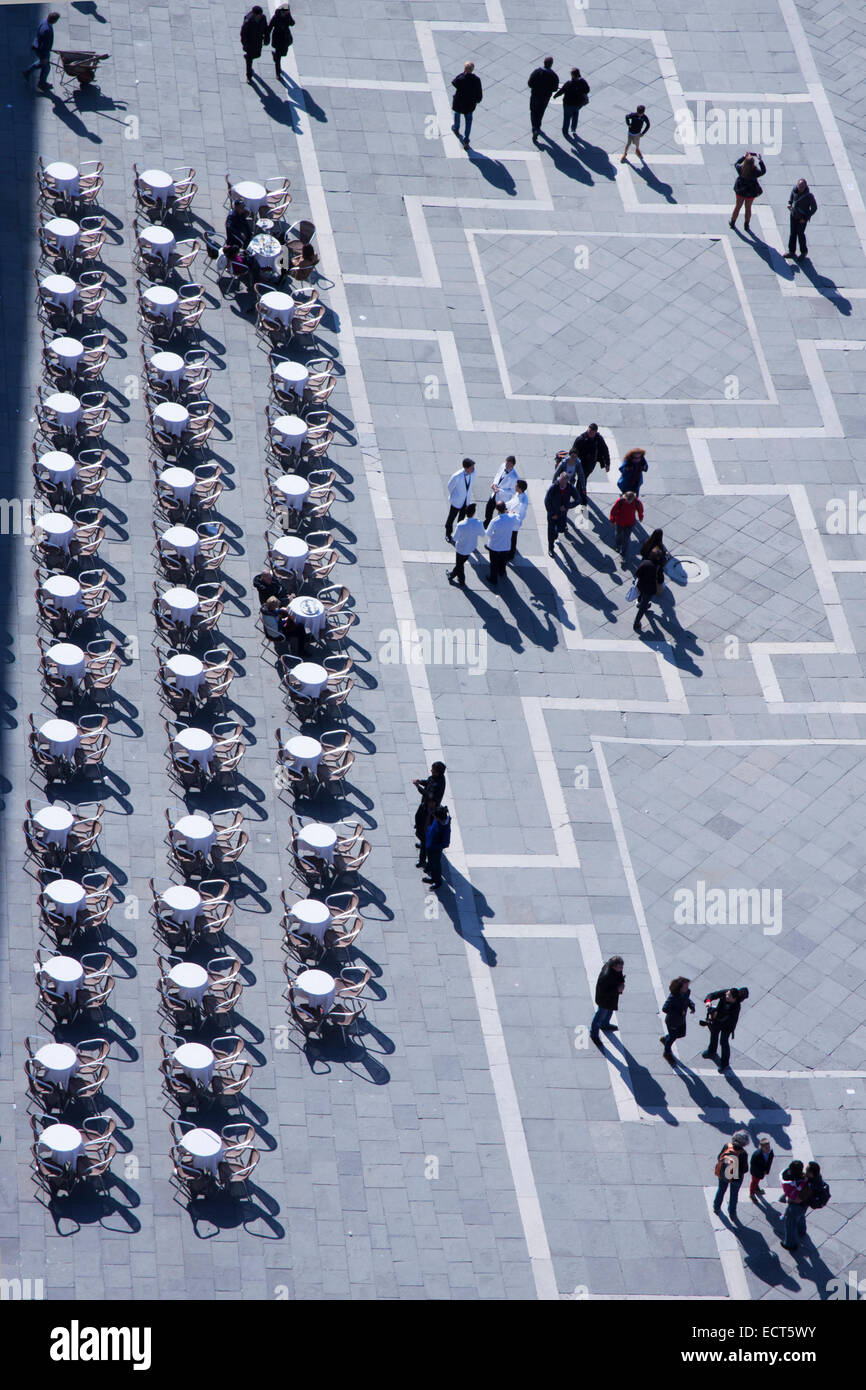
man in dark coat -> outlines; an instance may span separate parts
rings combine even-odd
[[[474,71],[474,63],[468,60],[464,65],[464,72],[451,80],[455,91],[452,106],[454,117],[452,128],[455,134],[460,138],[459,122],[462,114],[464,120],[464,135],[462,139],[465,148],[468,148],[474,110],[482,102],[483,91],[481,82]]]
[[[254,5],[244,17],[240,32],[241,42],[245,57],[247,82],[251,84],[253,75],[253,61],[261,56],[263,45],[267,40],[269,28],[268,21],[260,5]]]
[[[642,629],[641,625],[642,619],[648,612],[652,599],[656,596],[658,588],[658,571],[662,558],[661,552],[656,548],[639,564],[635,577],[635,583],[638,591],[637,600],[637,610],[633,627],[634,631],[640,633]]]
[[[718,1001],[709,1021],[709,1040],[707,1050],[701,1055],[705,1058],[715,1057],[720,1040],[721,1050],[718,1071],[724,1073],[730,1066],[730,1040],[734,1035],[739,1016],[741,1004],[748,995],[748,989],[730,988],[712,993],[705,998],[705,1004]]]
[[[752,1154],[749,1162],[750,1180],[750,1199],[757,1204],[758,1195],[763,1195],[764,1191],[760,1184],[769,1175],[774,1159],[774,1153],[769,1135],[761,1134],[758,1139],[758,1147]]]
[[[282,4],[274,13],[269,25],[268,34],[271,44],[277,80],[281,78],[281,61],[294,41],[291,30],[295,23],[288,4]]]
[[[59,12],[51,11],[39,24],[31,47],[36,55],[35,60],[29,67],[23,70],[25,81],[29,84],[29,76],[36,68],[40,68],[40,77],[37,85],[39,89],[46,90],[49,86],[48,80],[50,69],[54,37],[54,26],[61,17]]]
[[[625,977],[623,971],[623,957],[614,955],[604,965],[598,977],[595,992],[595,1001],[597,1008],[590,1027],[590,1037],[595,1044],[600,1045],[599,1029],[606,1032],[618,1032],[617,1026],[611,1023],[611,1014],[618,1010],[620,997],[625,987]]]
[[[560,472],[547,491],[544,499],[547,521],[548,555],[554,556],[554,546],[559,535],[563,534],[566,530],[568,509],[578,504],[576,494],[565,472]]]
[[[416,867],[426,867],[426,832],[444,796],[446,787],[446,768],[444,763],[437,761],[432,764],[429,776],[423,779],[413,779],[413,784],[418,791],[421,799],[415,814],[414,825],[416,840],[419,850],[419,856]]]
[[[579,68],[571,69],[570,79],[562,85],[554,96],[563,98],[563,120],[562,133],[567,138],[575,137],[578,122],[580,109],[588,103],[590,87],[587,81],[582,77]]]
[[[528,80],[528,86],[530,90],[530,118],[533,143],[537,142],[544,114],[552,96],[559,85],[558,75],[553,71],[553,58],[549,56],[543,60],[543,66],[536,68],[531,74]]]
[[[606,442],[599,432],[598,423],[592,422],[583,433],[576,437],[572,446],[572,451],[578,454],[586,482],[597,465],[607,473],[610,469],[610,456]]]
[[[808,185],[806,180],[801,178],[792,189],[788,204],[790,220],[789,246],[784,258],[803,260],[807,254],[806,235],[806,225],[817,210],[817,202]],[[795,255],[795,247],[798,243],[800,255]]]

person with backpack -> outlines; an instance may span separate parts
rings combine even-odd
[[[794,1159],[782,1173],[783,1194],[787,1204],[784,1221],[784,1238],[781,1243],[783,1248],[791,1252],[796,1251],[802,1238],[806,1236],[806,1213],[812,1197],[812,1191],[805,1172],[803,1162]]]
[[[260,5],[254,5],[244,16],[240,32],[240,37],[245,60],[247,82],[252,85],[253,71],[253,61],[261,56],[263,45],[267,40],[269,29],[269,23]]]
[[[694,1013],[696,1005],[690,1000],[689,981],[686,977],[676,977],[670,982],[669,995],[662,1009],[668,1026],[668,1032],[659,1039],[663,1046],[663,1057],[671,1063],[676,1060],[671,1050],[671,1043],[686,1036],[686,1023],[688,1011]]]
[[[740,1130],[735,1132],[719,1154],[715,1167],[715,1174],[718,1179],[718,1188],[713,1204],[713,1212],[720,1216],[726,1190],[729,1197],[728,1211],[732,1220],[736,1220],[737,1201],[740,1187],[748,1167],[746,1148],[749,1137],[747,1131]]]
[[[730,1040],[733,1038],[739,1017],[741,1004],[748,996],[748,989],[731,988],[710,993],[703,1002],[709,1005],[718,1000],[705,1023],[709,1030],[708,1048],[701,1054],[705,1058],[715,1058],[720,1041],[721,1051],[717,1067],[721,1074],[730,1067]]]
[[[758,1137],[758,1147],[751,1156],[749,1163],[750,1179],[749,1195],[752,1202],[757,1204],[758,1196],[764,1194],[764,1189],[759,1185],[769,1175],[774,1159],[774,1152],[771,1146],[771,1141],[769,1135],[763,1134]]]
[[[575,139],[580,110],[588,104],[590,87],[578,68],[574,68],[568,81],[564,82],[554,94],[554,98],[563,97],[563,116],[562,133],[565,138]]]
[[[627,554],[631,532],[636,520],[643,520],[644,512],[643,505],[633,492],[626,492],[619,497],[612,506],[609,517],[615,528],[614,548],[621,556],[621,569],[627,569]]]
[[[619,472],[617,484],[620,492],[632,491],[637,495],[639,495],[644,475],[648,468],[645,448],[639,447],[630,450],[624,457]]]
[[[442,880],[442,853],[450,845],[451,833],[451,820],[446,806],[440,805],[436,810],[433,818],[426,832],[426,862],[428,873],[423,878],[423,882],[430,884],[435,889],[440,889]]]

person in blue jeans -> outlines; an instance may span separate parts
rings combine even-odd
[[[461,141],[467,149],[469,145],[474,110],[482,100],[483,92],[481,81],[474,72],[474,62],[467,61],[461,74],[452,79],[452,85],[455,90],[452,105],[454,116],[452,128],[455,134],[460,138],[460,117],[464,119],[464,134]]]
[[[734,1133],[730,1141],[717,1156],[716,1173],[718,1180],[718,1188],[713,1204],[713,1209],[716,1214],[720,1214],[726,1190],[729,1195],[729,1212],[731,1219],[735,1221],[739,1190],[748,1167],[748,1162],[745,1150],[749,1137],[747,1131],[741,1130]]]
[[[422,880],[436,889],[441,888],[442,876],[442,855],[444,850],[450,844],[451,832],[451,821],[447,808],[440,804],[426,832],[426,865],[428,872]]]
[[[43,89],[48,87],[48,78],[50,70],[54,36],[53,26],[60,18],[60,13],[52,10],[38,26],[32,46],[33,51],[37,54],[34,62],[27,68],[23,70],[24,79],[29,82],[29,76],[36,68],[40,68],[40,77],[38,86]]]
[[[811,1191],[802,1161],[794,1159],[782,1174],[783,1193],[787,1201],[784,1224],[784,1239],[781,1243],[783,1248],[791,1252],[796,1251],[800,1243],[806,1236],[806,1215],[811,1195]]]
[[[599,1030],[607,1032],[616,1032],[619,1028],[611,1023],[612,1013],[618,1010],[620,997],[625,987],[624,964],[622,956],[613,956],[605,963],[598,977],[595,992],[595,1001],[597,1008],[590,1027],[590,1036],[595,1045],[600,1045]]]

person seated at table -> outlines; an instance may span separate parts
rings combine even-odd
[[[240,200],[235,200],[232,210],[227,216],[225,225],[226,235],[226,254],[233,253],[246,248],[253,236],[253,230],[251,221],[244,203]]]
[[[271,569],[265,567],[253,580],[253,586],[259,594],[259,598],[262,605],[271,597],[279,597],[282,593],[282,585]]]
[[[279,642],[283,640],[282,627],[282,619],[283,611],[280,606],[279,599],[275,596],[270,596],[263,604],[261,608],[261,616],[264,633],[269,640]]]
[[[307,635],[304,625],[295,618],[288,607],[280,609],[279,620],[281,633],[283,638],[288,644],[293,653],[302,658],[305,656]]]
[[[311,244],[305,244],[298,249],[297,243],[287,243],[284,247],[281,256],[281,264],[285,272],[297,279],[304,280],[308,278],[314,268],[319,262],[319,257]]]

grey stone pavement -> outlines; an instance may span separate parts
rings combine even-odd
[[[39,684],[31,549],[4,533],[4,644],[0,1259],[3,1277],[43,1278],[47,1299],[822,1299],[830,1279],[862,1266],[866,1055],[866,947],[863,942],[866,708],[862,540],[866,263],[858,14],[854,5],[610,3],[388,3],[293,5],[296,41],[278,84],[266,55],[248,88],[236,37],[243,6],[107,3],[61,7],[57,45],[111,51],[96,94],[63,100],[25,92],[19,74],[40,9],[5,6],[1,171],[6,204],[2,387],[15,448],[4,461],[6,500],[29,496],[31,421],[42,366],[30,275],[36,262],[35,158],[104,161],[111,466],[104,491],[112,594],[105,631],[133,642],[110,711],[106,781],[69,793],[106,801],[102,854],[119,881],[107,942],[118,963],[104,1112],[117,1118],[120,1147],[109,1202],[38,1203],[30,1174],[24,1036],[45,1031],[35,1012],[36,885],[22,870],[24,799],[43,800],[26,752],[27,715],[49,710]],[[338,577],[354,594],[356,682],[347,719],[358,757],[344,798],[314,807],[321,819],[360,819],[374,848],[363,879],[361,954],[373,970],[364,1028],[353,1045],[303,1053],[285,1042],[279,891],[290,884],[287,795],[274,786],[274,734],[288,716],[258,629],[252,578],[263,562],[266,363],[248,315],[210,281],[201,339],[214,355],[215,455],[226,469],[227,605],[220,632],[238,668],[228,709],[248,730],[240,787],[218,801],[243,808],[251,838],[235,888],[233,946],[244,959],[245,992],[236,1027],[255,1069],[243,1106],[262,1156],[250,1202],[186,1209],[172,1190],[147,878],[165,875],[164,811],[181,807],[169,784],[152,640],[152,504],[131,257],[132,165],[196,167],[195,231],[223,224],[224,178],[290,176],[294,208],[316,221],[324,277],[321,346],[342,364],[334,397]],[[617,459],[635,442],[646,446],[645,527],[663,526],[669,549],[700,562],[686,588],[669,585],[649,638],[637,639],[606,521],[615,480],[593,475],[588,517],[548,559],[542,503],[553,455],[595,418]],[[445,584],[444,482],[466,453],[478,460],[476,497],[510,451],[530,485],[519,560],[497,593],[476,561],[465,593]],[[796,1259],[779,1248],[780,1207],[740,1203],[741,1226],[712,1217],[713,1162],[727,1135],[742,1125],[773,1136],[777,1174],[792,1155],[819,1159],[834,1194]],[[443,756],[455,831],[442,895],[427,895],[414,866],[412,777]],[[551,107],[540,147],[530,145],[525,77],[549,50],[561,77],[578,64],[593,88],[572,146]],[[707,989],[750,986],[727,1076],[701,1060],[700,1002]],[[618,950],[629,980],[619,1027],[600,1055],[586,1040],[598,965]],[[690,975],[697,1007],[674,1072],[660,1058],[658,1009],[675,974]],[[752,239],[728,228],[734,160],[747,144],[767,151]],[[450,79],[471,56],[486,88],[466,153],[448,132]],[[803,265],[784,262],[787,194],[805,172],[820,202]],[[643,100],[653,121],[640,162],[620,165],[625,113]],[[677,143],[683,107],[724,129],[726,143]],[[723,889],[720,920],[698,906]],[[430,660],[394,659],[416,641]]]

